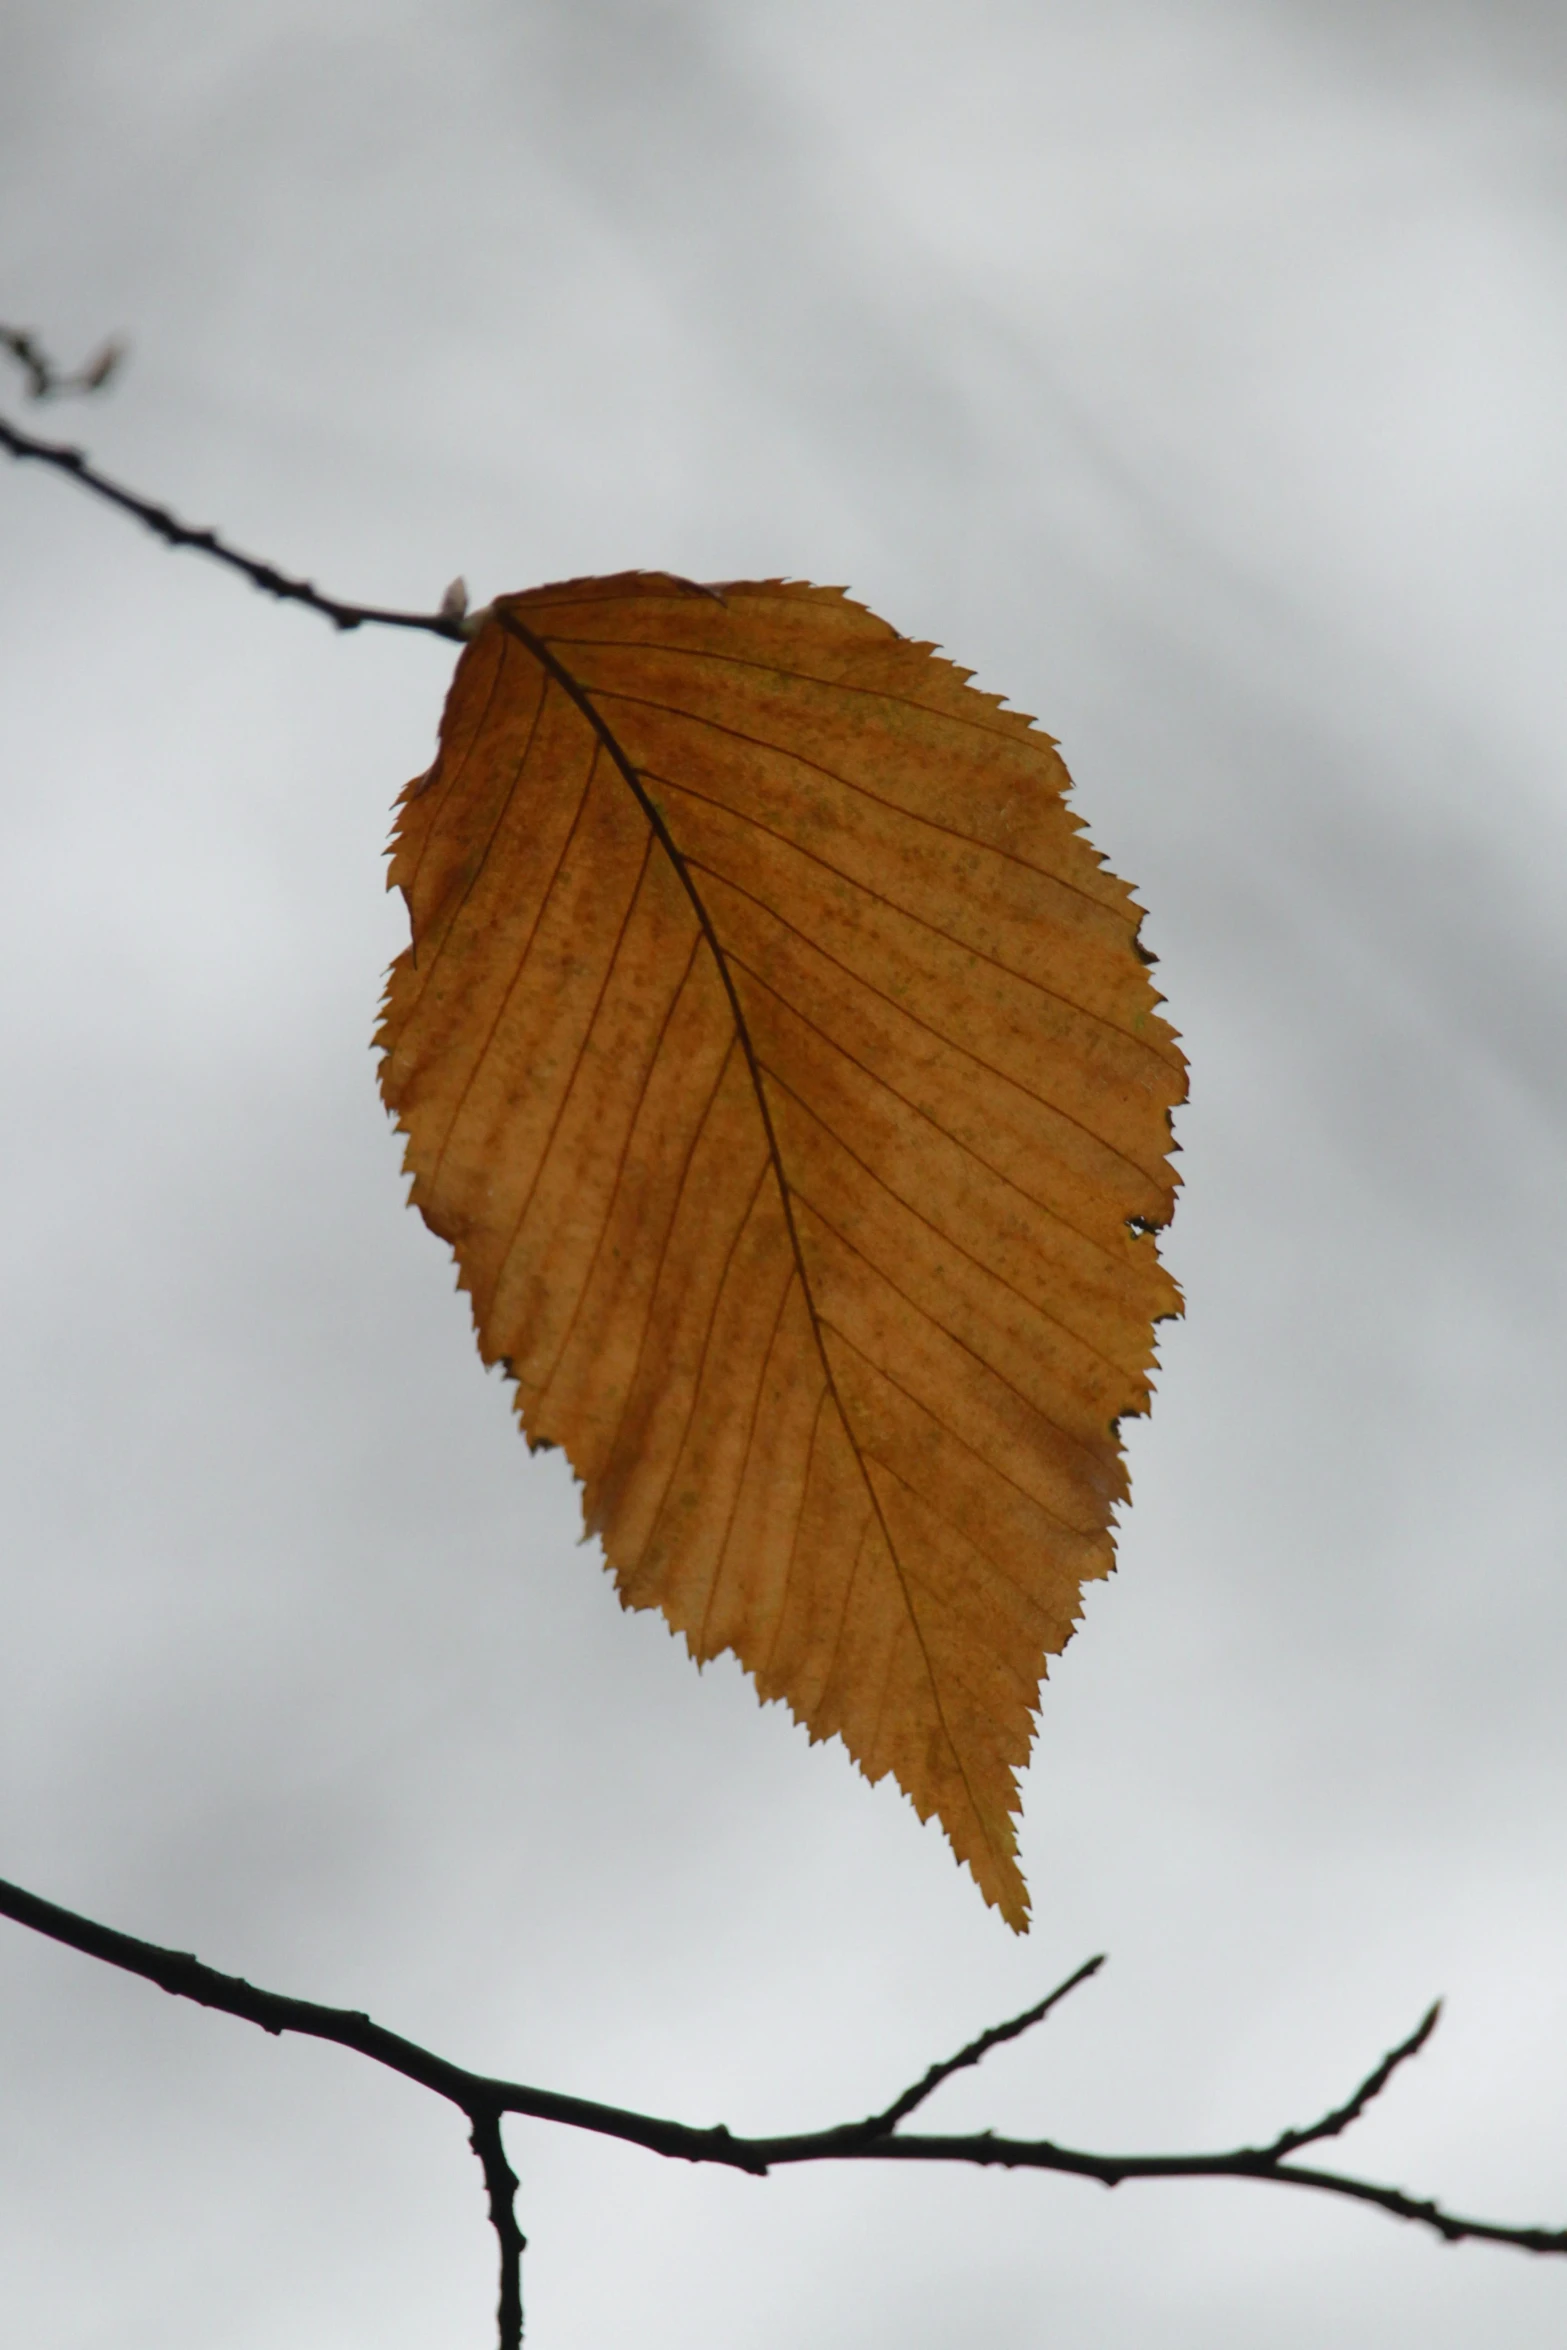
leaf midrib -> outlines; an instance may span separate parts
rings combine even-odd
[[[585,688],[559,658],[549,643],[506,607],[494,607],[494,620],[530,654],[585,718],[637,802],[689,899],[726,995],[756,1101],[793,1256],[823,1373],[898,1580],[906,1613],[921,1655],[942,1730],[967,1795],[977,1830],[991,1848],[996,1869],[1005,1874],[1010,1856],[995,1849],[962,1752],[951,1730],[930,1651],[911,1596],[908,1579],[841,1394],[825,1341],[794,1214],[793,1200],[757,1056],[727,958],[709,912],[663,814],[643,782],[637,768]]]

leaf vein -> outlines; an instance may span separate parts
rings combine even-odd
[[[975,1161],[1011,1191],[1097,1253],[1109,1266],[1116,1261],[1103,1242],[1086,1232],[1049,1203],[1037,1198],[988,1160],[973,1145],[959,1138],[923,1107],[906,1096],[788,998],[754,966],[732,952],[734,964],[852,1066],[958,1150]]]
[[[924,1401],[847,1334],[840,1325],[822,1316],[823,1327],[827,1329],[920,1412],[937,1426],[948,1438],[999,1480],[1009,1486],[1031,1505],[1068,1533],[1080,1538],[1092,1538],[1093,1529],[1080,1528],[1023,1486],[997,1463],[992,1461],[945,1421]]]
[[[725,1569],[742,1491],[749,1468],[763,1393],[785,1311],[798,1279],[798,1270],[792,1264],[774,1316],[767,1345],[762,1354],[737,1476],[703,1614],[701,1633],[702,1651],[706,1653],[708,1625],[714,1597]]]
[[[723,1269],[709,1309],[684,1421],[671,1453],[670,1465],[644,1548],[653,1548],[679,1471],[692,1424],[696,1416],[713,1337],[725,1293],[733,1273],[737,1251],[754,1214],[756,1205],[770,1169],[765,1153],[743,1211],[737,1220],[725,1252]]]
[[[1089,1139],[1152,1185],[1158,1179],[1125,1151],[1045,1095],[1037,1093],[898,1000],[806,934],[751,891],[692,857],[687,863],[756,905],[757,909],[859,986],[885,1003],[920,1030],[1018,1092]]]
[[[555,1144],[563,1120],[584,1071],[588,1051],[610,988],[621,950],[651,864],[652,839],[646,845],[637,880],[622,915],[614,946],[607,958],[594,1005],[568,1079],[557,1102],[547,1138],[538,1155],[529,1184],[506,1244],[497,1274],[497,1293],[504,1278]]]
[[[538,933],[575,838],[590,794],[599,758],[595,750],[567,833],[538,906],[529,935],[482,1042],[458,1094],[431,1169],[431,1187],[438,1181],[455,1129],[517,991],[522,984]],[[431,967],[432,971],[452,932],[449,927],[439,943]]]
[[[1013,851],[952,826],[888,797],[797,750],[783,746],[708,716],[610,687],[596,687],[590,690],[601,697],[671,717],[739,742],[751,749],[781,757],[839,784],[842,788],[905,819],[972,847],[983,848],[1041,879],[1048,880],[1111,918],[1125,922],[1129,933],[1135,933],[1139,921],[1128,920],[1120,908],[1051,868],[1041,866]],[[904,704],[927,715],[942,715],[917,704]],[[1038,748],[1050,749],[1047,737],[1039,736]]]
[[[699,932],[694,935],[684,972],[667,1005],[650,1055],[639,1080],[633,1107],[617,1156],[615,1173],[594,1245],[592,1256],[575,1300],[565,1334],[537,1391],[542,1403],[569,1348],[596,1271],[621,1192],[633,1140],[674,1013],[690,979],[701,940]]]
[[[799,1540],[809,1496],[822,1413],[832,1392],[824,1371],[816,1402],[787,1561],[763,1672],[770,1676],[779,1638],[787,1613],[787,1605],[799,1549]]]
[[[693,1160],[733,1058],[736,1040],[730,1040],[700,1119],[693,1129],[660,1246],[658,1259],[648,1291],[648,1300],[633,1367],[610,1442],[604,1450],[606,1473],[617,1452],[627,1409],[639,1382],[671,1240],[684,1198]]]
[[[1125,1377],[1125,1367],[1115,1362],[1059,1316],[1038,1303],[915,1206],[849,1144],[796,1087],[792,1085],[769,1063],[763,1062],[764,1072],[888,1198],[926,1227],[938,1241],[952,1249],[1026,1308],[1047,1322],[1117,1375]],[[1051,1210],[1042,1208],[1040,1212],[1049,1216]]]
[[[650,780],[732,817],[736,823],[763,834],[841,880],[865,898],[974,959],[984,963],[1037,994],[1170,1067],[1170,1057],[1156,1045],[1110,1017],[1096,1011],[927,918],[905,904],[870,885],[789,834],[690,786],[648,770]],[[687,852],[688,862],[747,895],[754,895],[733,877]],[[817,942],[780,914],[776,915],[785,928],[814,946]]]
[[[1064,1426],[943,1321],[863,1250],[797,1185],[795,1196],[827,1231],[924,1321],[971,1358],[988,1377],[996,1381],[1090,1463],[1096,1463],[1096,1456],[1078,1435]]]
[[[925,1511],[941,1525],[961,1538],[1003,1583],[1031,1606],[1046,1614],[1038,1599],[1009,1567],[1005,1566],[974,1538],[972,1528],[943,1511],[907,1477],[879,1454],[868,1449],[865,1457],[905,1490],[918,1507]]]

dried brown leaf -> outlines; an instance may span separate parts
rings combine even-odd
[[[1180,1309],[1152,1236],[1173,1210],[1169,1111],[1184,1095],[1184,1064],[1135,942],[1141,912],[1081,835],[1051,739],[837,591],[768,581],[706,589],[660,574],[572,581],[498,601],[458,663],[434,764],[402,800],[390,879],[407,894],[414,942],[392,969],[382,1030],[384,1098],[407,1134],[413,1202],[456,1253],[486,1362],[505,1364],[529,1439],[565,1447],[626,1606],[659,1606],[699,1660],[732,1649],[766,1698],[783,1698],[814,1739],[838,1735],[872,1781],[891,1771],[1016,1929],[1028,1919],[1013,1826],[1045,1660],[1071,1636],[1082,1584],[1112,1566],[1111,1513],[1127,1491],[1116,1423],[1147,1408],[1154,1322]]]

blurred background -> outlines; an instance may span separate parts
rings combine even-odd
[[[1350,2165],[1489,2217],[1567,2223],[1567,1381],[1563,1374],[1567,824],[1562,713],[1567,15],[1540,0],[248,0],[9,0],[0,20],[0,318],[39,329],[67,363],[120,329],[134,356],[103,400],[27,418],[198,521],[350,598],[429,608],[458,571],[476,596],[624,564],[841,582],[1060,736],[1094,840],[1138,886],[1194,1075],[1171,1257],[1190,1299],[1133,1453],[1121,1562],[1047,1688],[1023,1831],[1037,1926],[1016,1943],[905,1804],[614,1600],[559,1458],[530,1460],[475,1356],[446,1253],[408,1210],[367,1047],[382,971],[405,934],[379,863],[394,791],[429,760],[450,648],[280,610],[35,468],[0,472],[0,1387],[0,1872],[273,1988],[352,2005],[475,2066],[737,2130],[809,2127],[862,2113],[1100,1948],[1112,1964],[1038,2035],[944,2090],[928,2118],[1129,2150],[1228,2145],[1310,2119],[1447,1994],[1437,2041],[1341,2150]],[[1567,2264],[1436,2242],[1372,2213],[1260,2188],[818,2168],[761,2185],[514,2123],[537,2348],[1216,2350],[1560,2345]],[[0,1925],[0,2331],[32,2350],[480,2350],[492,2339],[493,2251],[459,2117],[341,2051],[277,2043]]]

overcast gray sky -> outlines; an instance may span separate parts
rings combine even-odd
[[[1520,0],[779,0],[10,1],[0,18],[0,310],[76,357],[111,328],[135,344],[113,398],[56,421],[123,477],[346,596],[429,606],[459,570],[477,595],[623,564],[840,581],[1059,735],[1096,841],[1139,886],[1194,1076],[1171,1257],[1189,1293],[1134,1460],[1122,1562],[1048,1686],[1023,1832],[1037,1927],[1017,1944],[904,1804],[613,1600],[559,1460],[530,1460],[474,1354],[445,1253],[407,1210],[366,1047],[382,969],[403,936],[379,861],[393,793],[427,762],[450,657],[433,639],[332,638],[36,472],[0,475],[0,820],[5,844],[0,1873],[269,1985],[356,2006],[481,2067],[738,2129],[808,2126],[862,2112],[1100,1947],[1113,1963],[1044,2033],[941,2092],[946,2119],[1127,2148],[1225,2144],[1309,2118],[1446,1992],[1438,2041],[1344,2149],[1363,2169],[1497,2217],[1567,2224],[1567,1764],[1562,1182],[1567,1172],[1567,804],[1562,745],[1567,16]],[[1377,2216],[1261,2189],[816,2171],[760,2185],[517,2124],[531,2340],[543,2350],[865,2350],[1557,2347],[1567,2324],[1567,2265],[1436,2244]],[[0,1929],[0,2310],[28,2350],[441,2350],[490,2340],[492,2250],[458,2121],[340,2052],[274,2042]]]

